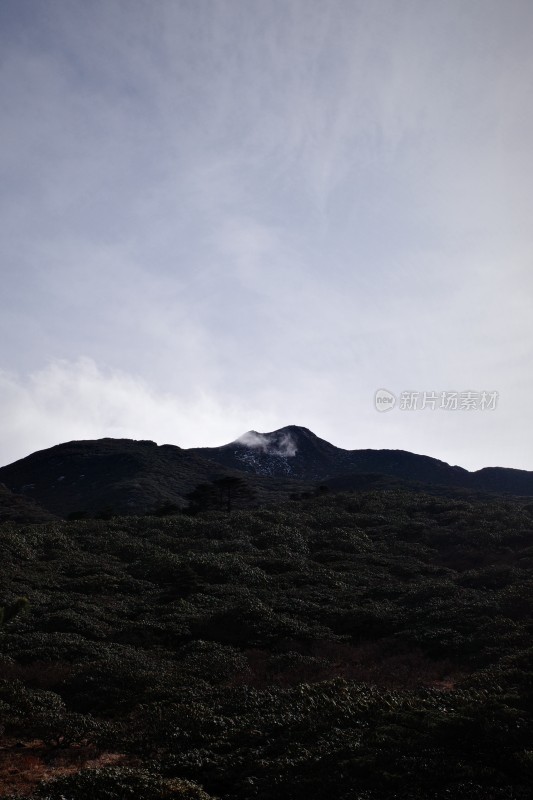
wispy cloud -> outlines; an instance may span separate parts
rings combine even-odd
[[[231,441],[241,433],[243,422],[258,416],[267,427],[273,422],[261,409],[252,409],[234,401],[220,402],[200,389],[192,391],[188,388],[181,394],[154,391],[147,382],[138,376],[110,369],[102,370],[91,359],[83,358],[75,362],[57,361],[26,377],[0,371],[0,388],[3,412],[0,421],[0,460],[3,465],[35,451],[64,441],[105,437],[151,439],[161,443],[171,443],[186,447],[209,445],[220,438]]]
[[[238,442],[262,453],[274,456],[286,458],[295,456],[297,452],[297,446],[292,436],[288,433],[282,433],[274,435],[270,435],[253,431],[249,431],[238,438]]]

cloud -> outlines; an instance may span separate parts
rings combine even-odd
[[[210,445],[221,440],[233,440],[242,430],[242,426],[249,418],[251,409],[245,408],[234,401],[220,402],[199,390],[184,391],[181,395],[155,391],[140,377],[115,370],[101,369],[91,359],[83,358],[75,362],[57,361],[26,377],[0,371],[0,395],[2,399],[2,414],[0,418],[1,463],[6,464],[37,450],[52,446],[63,441],[99,438],[103,437],[145,439],[187,447]],[[268,416],[257,410],[257,415],[269,423]]]
[[[244,445],[269,455],[283,457],[294,457],[297,452],[297,446],[292,436],[287,433],[278,434],[274,436],[253,431],[249,431],[240,437],[237,441]]]
[[[374,390],[380,385],[381,369],[379,365],[365,378],[372,391],[361,391],[361,379],[356,370],[346,374],[342,392],[327,383],[309,382],[303,373],[302,380],[284,387],[259,386],[244,397],[239,392],[209,393],[199,387],[182,385],[181,390],[157,391],[139,375],[97,365],[92,359],[82,358],[75,361],[55,361],[28,375],[0,372],[0,394],[2,405],[0,420],[0,464],[6,464],[40,449],[65,441],[106,437],[156,440],[158,444],[169,443],[184,447],[213,446],[236,440],[245,428],[257,425],[272,432],[295,420],[335,444],[349,449],[370,448],[402,449],[429,455],[472,469],[493,465],[532,468],[524,452],[521,416],[530,396],[528,370],[522,371],[516,394],[505,393],[498,383],[479,384],[474,373],[460,385],[411,381],[399,370],[386,386],[398,395],[403,390],[495,389],[501,393],[496,411],[471,413],[430,411],[377,413],[373,407]],[[243,437],[242,442],[271,454],[288,457],[296,455],[296,444],[291,436],[283,435],[274,438],[252,431]],[[518,364],[511,367],[518,372]]]
[[[523,0],[430,4],[423,1],[279,0],[261,4],[238,0],[153,3],[9,0],[0,6],[2,137],[0,211],[7,233],[1,240],[0,363],[6,448],[17,455],[73,436],[128,431],[143,438],[163,437],[179,444],[221,444],[248,428],[276,429],[291,419],[344,446],[403,447],[469,464],[502,463],[533,466],[523,432],[530,429],[531,409],[516,398],[532,396],[531,240],[533,111],[527,95],[533,76],[533,11]],[[370,399],[380,385],[399,390],[495,387],[505,403],[492,423],[374,417]],[[55,381],[74,402],[76,413],[56,395],[57,415],[49,404]],[[96,404],[88,405],[76,389],[81,381]]]

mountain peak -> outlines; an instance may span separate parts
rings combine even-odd
[[[293,478],[314,480],[330,471],[326,464],[344,451],[315,435],[311,430],[302,426],[290,425],[268,432],[248,431],[234,441],[217,448],[201,448],[194,451],[219,463],[259,475],[268,476],[289,476]]]
[[[252,430],[245,433],[232,444],[238,445],[259,452],[275,456],[288,457],[292,457],[296,455],[298,444],[296,430],[289,427],[270,432],[263,433]]]

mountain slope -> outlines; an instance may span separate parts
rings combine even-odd
[[[15,501],[12,494],[5,497],[5,516],[15,512],[14,507],[23,498],[43,508],[26,509],[29,521],[37,518],[43,509],[60,516],[83,512],[92,515],[111,510],[118,514],[145,514],[169,504],[184,507],[187,503],[187,495],[199,485],[227,475],[244,477],[260,503],[283,501],[293,494],[304,493],[325,482],[334,491],[379,484],[383,488],[393,488],[398,482],[483,492],[507,493],[522,496],[533,496],[533,472],[493,467],[472,472],[433,458],[399,450],[344,450],[320,438],[306,428],[292,425],[269,433],[249,432],[235,441],[221,447],[184,449],[168,444],[158,446],[154,442],[123,439],[105,439],[69,442],[38,452],[0,469],[0,481],[19,499]]]
[[[270,433],[259,433],[251,430],[235,441],[220,447],[193,448],[188,451],[204,458],[208,458],[226,467],[237,469],[263,476],[286,476],[311,481],[319,480],[331,473],[332,465],[343,462],[343,455],[350,452],[341,449],[318,437],[307,428],[291,425]]]
[[[0,523],[7,522],[29,523],[27,524],[50,522],[54,520],[54,515],[49,512],[27,497],[15,494],[11,491],[2,483],[0,483]]]
[[[265,475],[287,475],[304,480],[315,481],[353,472],[378,473],[418,481],[452,483],[456,485],[468,485],[469,473],[460,467],[453,467],[439,460],[399,450],[347,450],[339,448],[320,438],[306,428],[292,425],[269,433],[250,431],[232,443],[216,448],[195,448],[188,451],[216,461],[225,466]]]
[[[208,448],[193,448],[189,452],[211,459],[226,467],[242,470],[259,475],[288,476],[302,480],[315,482],[329,481],[335,477],[364,474],[381,474],[408,481],[493,492],[506,492],[517,495],[533,495],[533,472],[495,467],[487,468],[472,472],[458,466],[452,466],[437,459],[401,450],[376,450],[372,449],[350,450],[339,448],[318,437],[306,428],[292,425],[267,433],[250,431],[235,441],[220,447]]]
[[[53,513],[65,516],[74,512],[98,513],[107,508],[122,514],[147,513],[168,503],[185,506],[187,494],[200,484],[224,475],[240,474],[215,462],[205,460],[191,452],[172,445],[157,446],[154,442],[107,438],[98,440],[74,441],[40,451],[0,469],[0,479],[11,491],[37,502]],[[286,481],[267,481],[250,476],[250,482],[260,498],[270,495],[274,498],[284,499],[295,488]]]

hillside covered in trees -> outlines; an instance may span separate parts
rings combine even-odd
[[[330,800],[527,800],[533,776],[533,504],[526,499],[438,496],[397,488],[320,495],[265,508],[101,520],[53,521],[39,526],[6,521],[0,528],[2,547],[2,602],[6,612],[0,631],[1,789],[3,796],[57,800],[172,798],[238,800]]]

